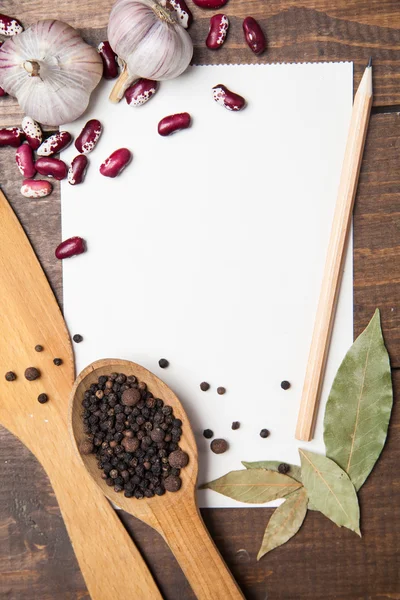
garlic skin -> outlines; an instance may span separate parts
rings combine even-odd
[[[23,111],[42,124],[58,126],[77,119],[87,108],[91,93],[101,79],[103,69],[102,60],[96,50],[83,41],[77,31],[67,24],[56,20],[44,20],[38,22],[24,32],[6,41],[0,49],[0,86],[9,94],[16,97]]]
[[[126,89],[138,78],[142,78],[159,81],[175,78],[185,71],[191,60],[193,53],[193,46],[191,38],[172,13],[154,0],[117,0],[111,10],[108,27],[108,40],[113,50],[125,63],[124,69],[111,94],[110,99],[115,102],[122,98]]]

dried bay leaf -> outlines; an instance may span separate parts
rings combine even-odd
[[[247,470],[232,471],[218,479],[202,485],[199,489],[211,489],[236,500],[243,502],[252,504],[265,503],[276,499],[283,498],[300,488],[301,484],[287,476],[273,471],[262,469],[251,469]]]
[[[360,517],[358,500],[355,488],[347,474],[332,460],[322,455],[299,449],[301,464],[302,480],[313,506],[340,527],[344,526],[360,535],[359,522]]]
[[[273,471],[278,472],[279,465],[283,464],[283,462],[284,461],[260,461],[252,462],[242,461],[243,466],[247,469],[265,469]],[[284,463],[285,464],[289,464],[290,468],[289,472],[285,474],[300,483],[301,483],[301,469],[299,466],[290,464],[288,463]]]
[[[257,558],[257,560],[272,550],[284,544],[292,538],[299,530],[305,518],[307,512],[308,496],[304,486],[291,494],[285,500],[274,512],[269,520]]]
[[[260,461],[250,462],[242,461],[243,466],[244,466],[248,469],[252,469],[261,468],[268,469],[274,471],[278,471],[278,468],[282,461]],[[290,467],[290,471],[286,475],[302,484],[301,475],[301,467],[287,463]],[[308,510],[318,510],[314,506],[309,499],[308,506]]]
[[[385,347],[380,324],[380,316],[378,308],[366,329],[360,335],[347,353],[335,377],[326,407],[324,422],[324,438],[327,456],[334,460],[349,476],[357,491],[362,486],[371,471],[385,444],[393,401],[393,397],[389,357]]]

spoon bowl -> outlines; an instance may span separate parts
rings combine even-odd
[[[195,493],[198,473],[198,454],[194,436],[188,418],[180,401],[171,389],[155,375],[143,367],[135,363],[117,359],[104,359],[92,363],[81,372],[74,385],[71,396],[69,421],[76,452],[86,436],[83,430],[82,405],[85,391],[102,376],[106,376],[114,372],[123,373],[128,376],[133,375],[140,381],[145,383],[148,389],[154,396],[173,408],[174,416],[182,420],[182,436],[178,446],[189,455],[189,463],[181,472],[182,486],[178,492],[167,492],[162,496],[138,499],[125,497],[122,492],[118,493],[108,486],[101,477],[94,454],[80,456],[87,470],[106,496],[115,504],[152,527],[160,533],[169,545],[199,599],[216,600],[224,600],[244,598],[214,544],[202,520],[197,506]]]

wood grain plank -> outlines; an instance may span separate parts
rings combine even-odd
[[[363,70],[371,54],[374,61],[374,102],[376,106],[400,104],[400,46],[398,42],[400,33],[400,8],[397,0],[338,0],[334,3],[327,0],[273,0],[269,3],[262,0],[231,0],[226,9],[231,25],[226,44],[217,52],[209,51],[205,45],[211,11],[202,10],[190,3],[195,19],[190,31],[195,46],[194,63],[200,64],[219,63],[254,63],[340,61],[355,61],[355,87],[359,82]],[[76,0],[62,0],[49,6],[48,0],[39,0],[20,2],[18,12],[15,8],[15,0],[5,0],[2,4],[2,12],[17,15],[26,27],[42,18],[57,18],[66,21],[79,30],[89,43],[97,43],[106,38],[106,27],[112,0],[90,0],[83,2]],[[242,31],[242,21],[249,13],[259,20],[267,35],[269,47],[264,55],[256,57],[245,44]],[[23,116],[15,100],[6,97],[1,99],[0,110],[0,123],[4,125],[18,124]]]
[[[257,562],[256,557],[265,527],[271,514],[271,509],[208,509],[202,511],[202,515],[220,551],[248,600],[326,600],[332,598],[347,600],[394,599],[400,592],[400,474],[398,467],[400,459],[400,371],[394,373],[396,397],[387,445],[378,464],[360,493],[363,539],[346,530],[335,526],[320,513],[309,512],[299,534],[288,543]],[[0,446],[2,485],[0,489],[0,597],[22,600],[89,600],[50,486],[40,466],[26,449],[5,430],[0,430]],[[194,596],[166,544],[154,531],[126,513],[121,512],[120,517],[148,563],[166,600],[194,600]]]

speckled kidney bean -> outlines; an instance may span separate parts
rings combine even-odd
[[[169,2],[175,11],[178,17],[179,22],[185,29],[189,28],[193,21],[193,17],[191,12],[185,1],[186,0],[169,0]]]
[[[99,44],[97,49],[102,59],[103,63],[103,77],[108,80],[116,78],[118,76],[119,72],[117,61],[117,56],[111,47],[108,41],[104,41]]]
[[[16,153],[16,160],[18,168],[23,177],[28,178],[32,178],[36,174],[36,170],[34,165],[33,154],[32,149],[27,142],[17,148]]]
[[[231,111],[239,111],[243,109],[246,104],[245,99],[241,96],[231,91],[225,86],[220,83],[212,88],[213,92],[213,97],[216,102]]]
[[[131,152],[126,148],[120,148],[112,153],[100,166],[100,173],[107,177],[114,178],[120,174],[124,168],[128,165],[132,158]]]
[[[67,167],[65,163],[61,160],[50,157],[41,157],[35,161],[35,166],[36,170],[41,174],[49,177],[53,177],[58,180],[64,179],[67,175]]]
[[[158,82],[151,80],[142,78],[137,81],[125,91],[125,98],[128,105],[133,107],[137,107],[142,105],[146,103],[157,92],[158,88]]]
[[[20,128],[16,127],[10,127],[6,128],[0,129],[0,146],[11,146],[16,148],[20,146],[24,139],[24,132]]]
[[[29,116],[25,116],[22,121],[22,128],[28,142],[32,149],[35,150],[41,145],[43,137],[42,131],[39,124]]]
[[[245,39],[250,49],[257,55],[262,53],[266,48],[266,39],[264,34],[258,22],[252,17],[247,17],[243,22],[243,28]]]
[[[86,154],[92,151],[96,145],[101,135],[102,131],[102,126],[99,120],[93,119],[87,122],[78,137],[75,141],[75,146],[78,151],[83,154]]]
[[[24,30],[22,25],[17,19],[9,17],[3,14],[0,14],[0,34],[5,36],[10,37],[20,33]]]
[[[158,124],[158,133],[162,136],[168,136],[180,130],[185,129],[189,127],[191,123],[191,118],[190,114],[185,112],[167,116],[162,119]]]
[[[88,164],[88,158],[84,155],[80,154],[74,158],[69,168],[68,173],[68,183],[72,185],[76,185],[81,183],[84,179],[86,172]]]
[[[48,196],[52,191],[52,184],[48,181],[29,179],[25,179],[21,188],[21,194],[28,198],[42,198]]]
[[[70,133],[66,131],[62,131],[54,134],[47,138],[40,146],[37,150],[37,154],[40,156],[50,156],[59,152],[66,147],[71,143],[72,137]]]
[[[210,27],[207,39],[206,40],[206,44],[209,49],[219,49],[223,44],[226,38],[229,26],[229,21],[227,16],[223,14],[218,14],[211,17],[210,22]]]
[[[55,251],[55,255],[57,259],[63,259],[78,255],[84,253],[86,250],[85,242],[82,237],[74,236],[64,241],[59,244]]]
[[[201,8],[214,9],[218,9],[225,5],[228,1],[229,0],[193,0],[193,1],[197,6]]]

